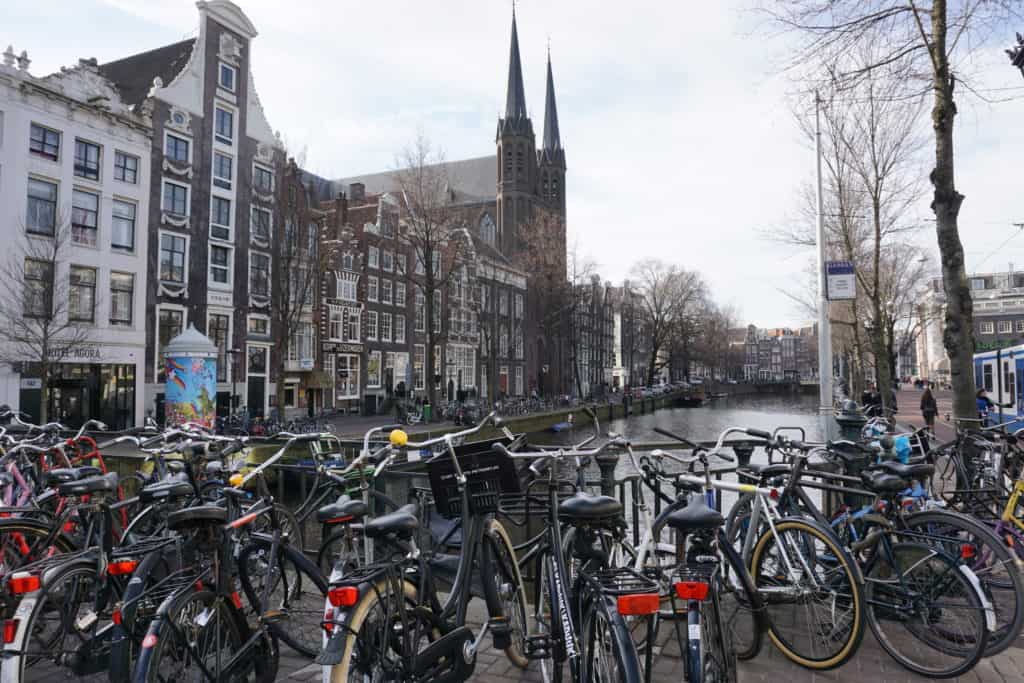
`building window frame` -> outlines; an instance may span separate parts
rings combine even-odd
[[[235,93],[236,89],[238,72],[236,68],[223,62],[218,62],[218,86],[229,92]],[[224,77],[228,74],[228,78]]]
[[[73,171],[73,176],[100,183],[102,163],[102,146],[94,142],[75,137],[75,145]]]
[[[366,337],[368,341],[376,341],[378,338],[378,312],[372,310],[367,312]]]
[[[269,297],[271,293],[272,273],[272,260],[270,255],[260,252],[250,251],[249,255],[248,284],[250,294],[261,297]],[[254,271],[263,273],[264,269],[266,273],[265,284],[265,291],[257,291],[253,284],[253,279]],[[254,269],[254,263],[257,258],[266,260],[266,268]]]
[[[136,228],[138,208],[138,204],[115,196],[112,201],[111,226],[111,248],[120,251],[134,252],[135,248]],[[127,239],[121,243],[117,242],[120,232],[127,232]],[[118,213],[119,207],[127,207],[130,211],[130,215],[126,209],[122,208],[122,212]]]
[[[371,302],[378,302],[379,298],[379,279],[375,276],[368,276],[367,296],[367,300]]]
[[[192,139],[179,133],[174,133],[164,130],[164,143],[163,150],[164,158],[176,164],[192,165],[193,151]]]
[[[271,195],[274,191],[275,180],[273,170],[258,163],[253,163],[253,188],[255,192],[265,195]],[[260,181],[266,178],[269,182],[265,184]]]
[[[216,142],[230,146],[234,145],[237,112],[233,109],[219,103],[214,106],[214,138]],[[225,127],[225,121],[228,125]]]
[[[163,304],[156,304],[155,316],[156,324],[156,333],[154,336],[154,348],[155,352],[154,365],[154,375],[158,383],[163,382],[164,378],[163,374],[165,369],[160,339],[162,329],[161,324],[161,314],[165,311],[178,313],[180,317],[179,331],[174,335],[169,336],[168,341],[178,334],[186,330],[188,325],[188,311],[186,306],[175,304]]]
[[[124,183],[134,185],[138,184],[138,175],[140,159],[138,156],[130,154],[121,150],[115,150],[114,173],[114,179]]]
[[[990,335],[995,333],[995,327],[994,322],[987,321],[985,322],[980,322],[980,333],[986,335]]]
[[[182,218],[188,218],[190,213],[191,187],[186,184],[169,180],[165,178],[162,179],[160,204],[162,213]],[[184,191],[183,213],[173,210],[177,208],[178,202],[176,198],[178,189]],[[171,207],[167,205],[169,187],[171,190]]]
[[[31,154],[56,162],[60,161],[60,153],[62,132],[56,129],[33,122],[30,125],[30,145],[29,150]]]
[[[72,242],[80,246],[97,247],[99,238],[99,215],[101,203],[101,196],[96,192],[78,188],[72,188]],[[83,201],[93,202],[91,206],[83,205]]]
[[[234,157],[219,150],[214,150],[211,169],[212,175],[212,182],[214,186],[226,190],[231,190],[233,186],[234,165]]]
[[[211,196],[210,209],[210,235],[211,239],[230,241],[232,237],[233,209],[231,198],[221,196],[216,194]]]
[[[159,231],[158,236],[158,277],[159,281],[176,285],[183,285],[188,282],[189,272],[189,258],[190,238],[188,235],[167,231]],[[173,273],[176,266],[173,261],[173,254],[181,254],[182,262],[180,266],[182,277],[178,279],[164,278],[164,259],[164,237],[182,241],[184,245],[183,252],[176,249],[167,251],[172,255],[172,260],[170,264]]]
[[[50,237],[55,236],[56,230],[57,210],[60,194],[59,183],[51,180],[29,175],[26,191],[27,202],[26,215],[26,230],[29,234]],[[52,198],[45,196],[38,192],[33,196],[33,183],[37,186],[48,185],[47,196],[52,191]],[[40,218],[44,219],[48,226],[40,222]]]
[[[233,249],[231,246],[222,244],[210,244],[208,257],[209,265],[209,270],[208,275],[210,288],[231,290],[233,282]],[[214,253],[221,253],[225,255],[225,259],[223,263],[215,262]]]
[[[110,271],[110,296],[111,300],[109,322],[111,326],[131,328],[134,322],[135,284],[135,274],[130,272]],[[115,302],[125,297],[128,299],[124,306],[115,306]],[[117,309],[122,309],[123,313],[118,315]],[[128,282],[127,287],[122,283]]]
[[[403,314],[395,314],[394,319],[395,328],[394,342],[400,344],[406,342],[406,316]]]

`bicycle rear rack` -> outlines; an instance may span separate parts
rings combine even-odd
[[[658,593],[660,589],[658,583],[632,569],[623,567],[614,569],[602,570],[591,575],[592,580],[598,582],[604,595],[617,596],[644,593]]]

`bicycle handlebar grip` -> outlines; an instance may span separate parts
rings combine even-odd
[[[493,451],[506,455],[511,455],[505,445],[499,442],[494,442],[491,447]]]
[[[772,437],[771,433],[763,430],[757,429],[749,428],[744,430],[748,435],[753,437],[760,438],[771,441]]]

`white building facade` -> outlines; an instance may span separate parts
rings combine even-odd
[[[9,46],[0,63],[0,230],[5,248],[0,258],[22,261],[29,252],[68,237],[56,257],[47,286],[51,297],[68,293],[70,303],[58,301],[55,308],[76,321],[78,343],[53,368],[44,395],[39,364],[30,358],[0,366],[0,401],[38,418],[46,394],[48,417],[72,425],[98,417],[114,429],[140,425],[144,417],[145,305],[147,263],[151,141],[151,121],[124,103],[115,87],[101,75],[94,60],[81,60],[78,65],[44,77],[32,77],[26,52],[17,57]],[[4,287],[23,291],[24,282],[4,282]]]

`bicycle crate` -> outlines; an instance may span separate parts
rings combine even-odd
[[[660,589],[658,583],[650,578],[630,568],[623,567],[621,568],[603,570],[593,574],[591,578],[599,583],[604,594],[614,596],[644,593],[659,593]]]
[[[455,451],[459,465],[465,477],[472,512],[485,514],[497,511],[503,494],[516,494],[521,490],[514,463],[509,456],[490,450],[490,441],[464,445]],[[450,455],[442,454],[428,462],[428,472],[437,512],[443,517],[450,519],[460,517],[464,514],[457,478],[457,471]],[[486,443],[486,448],[481,446]]]

